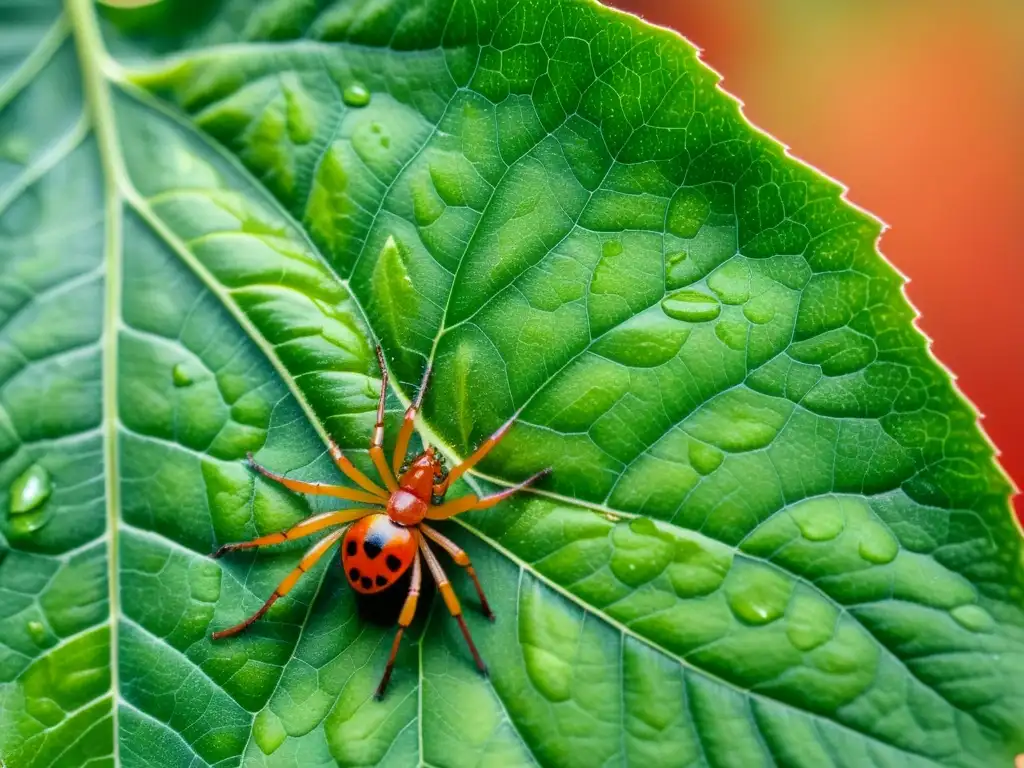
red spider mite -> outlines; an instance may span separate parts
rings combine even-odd
[[[380,346],[376,350],[381,372],[381,385],[375,427],[368,452],[386,488],[382,488],[347,460],[332,440],[328,449],[338,468],[362,490],[316,482],[304,482],[281,476],[256,463],[249,453],[249,462],[256,472],[296,492],[340,498],[373,506],[324,513],[308,517],[291,528],[248,541],[224,545],[211,556],[217,558],[229,552],[271,545],[341,526],[314,544],[256,613],[238,625],[211,634],[214,641],[240,633],[264,615],[275,602],[291,590],[302,575],[342,538],[341,560],[349,584],[359,593],[372,594],[386,589],[411,568],[409,591],[398,618],[398,628],[376,695],[382,697],[389,682],[402,635],[415,616],[422,579],[422,563],[426,564],[450,613],[456,619],[480,673],[488,673],[462,615],[461,606],[440,563],[427,541],[433,542],[451,556],[458,565],[465,567],[475,586],[483,613],[493,622],[494,618],[468,554],[424,520],[443,520],[470,510],[490,508],[550,472],[545,469],[513,487],[482,497],[471,494],[445,502],[446,490],[463,474],[483,459],[513,425],[515,415],[479,446],[473,454],[448,472],[442,457],[430,447],[403,465],[430,374],[428,364],[416,399],[406,411],[390,467],[383,450],[385,404],[388,376]]]

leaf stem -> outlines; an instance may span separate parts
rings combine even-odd
[[[120,492],[119,482],[117,369],[122,281],[122,200],[119,183],[125,176],[109,87],[101,68],[101,60],[106,57],[92,0],[65,0],[82,72],[88,116],[96,133],[104,176],[106,290],[102,340],[103,350],[102,377],[104,450],[106,463],[105,484],[107,518],[108,592],[110,619],[110,649],[111,703],[114,765],[120,765],[118,703],[120,690],[118,649],[119,643],[118,623],[120,590],[119,575],[119,550]]]

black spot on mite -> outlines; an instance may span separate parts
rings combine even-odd
[[[385,562],[389,570],[393,572],[397,572],[401,569],[402,564],[401,560],[396,556],[390,553],[386,558]]]
[[[356,555],[357,551],[357,544],[355,540],[350,540],[346,546],[346,551],[348,556],[352,556]]]
[[[388,585],[388,579],[383,576],[379,575],[375,577],[375,582],[378,587],[382,587]]]
[[[382,544],[375,538],[369,538],[363,542],[363,548],[366,555],[371,560],[376,558],[382,552]]]
[[[363,576],[360,580],[361,586],[365,589],[369,589],[373,586],[373,582],[369,577]]]
[[[354,583],[360,580],[360,571],[356,568],[351,568],[348,574],[350,581]]]

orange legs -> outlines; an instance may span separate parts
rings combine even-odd
[[[290,540],[304,537],[336,525],[346,524],[378,510],[366,508],[335,511],[319,514],[304,519],[294,526],[286,530],[270,534],[248,541],[226,544],[222,546],[212,554],[212,558],[218,558],[229,552],[279,544]]]
[[[418,551],[413,562],[409,591],[398,619],[398,629],[394,638],[386,667],[376,692],[376,698],[382,698],[390,680],[402,636],[413,620],[417,608],[421,585],[422,576],[421,569],[421,559]]]
[[[516,412],[511,418],[502,425],[478,447],[476,451],[450,471],[446,479],[440,488],[441,496],[460,476],[480,462],[505,435],[518,417],[520,412]]]
[[[384,417],[388,378],[386,363],[380,346],[377,346],[376,351],[381,374],[381,388],[379,397],[376,422],[369,451],[371,457],[377,469],[389,492],[398,491],[398,485],[392,470],[388,465],[383,451],[384,431]]]
[[[277,587],[271,596],[255,614],[239,624],[227,629],[215,632],[211,636],[212,640],[217,640],[238,634],[263,616],[278,599],[288,594],[303,574],[319,561],[324,554],[341,538],[346,529],[342,528],[321,539],[306,553],[296,568],[287,575]]]
[[[392,461],[392,467],[396,475],[400,473],[400,468],[406,457],[409,441],[414,429],[415,418],[422,404],[431,371],[431,366],[428,362],[416,398],[405,412],[403,423],[398,435]]]
[[[436,543],[450,555],[458,566],[465,567],[475,586],[480,602],[482,611],[487,618],[494,622],[495,617],[490,607],[476,573],[467,554],[453,541],[425,523],[420,523],[420,529],[424,535]]]
[[[449,611],[457,622],[480,672],[486,675],[487,669],[473,641],[462,614],[461,606],[441,565],[429,547],[424,537],[417,532],[417,538],[421,553],[435,581]]]
[[[517,485],[506,488],[499,492],[482,497],[470,494],[458,498],[429,508],[426,517],[432,520],[446,519],[471,510],[491,508],[504,499],[527,487],[542,477],[550,473],[551,469],[545,469],[528,478]]]
[[[331,439],[329,443],[329,452],[337,467],[355,483],[367,491],[379,497],[386,503],[389,493],[375,483],[357,468],[343,455],[338,445]]]
[[[311,495],[324,495],[347,500],[384,506],[387,502],[387,496],[381,496],[377,494],[345,487],[316,482],[304,482],[275,473],[259,464],[255,461],[251,453],[248,453],[248,460],[253,469],[261,475],[278,483],[293,491]]]
[[[312,546],[257,612],[241,623],[211,635],[214,640],[236,635],[264,616],[276,601],[290,592],[304,573],[315,565],[344,535],[351,522],[374,512],[382,512],[399,486],[396,479],[406,458],[416,419],[423,402],[431,371],[427,365],[417,395],[406,411],[389,465],[384,453],[384,421],[388,379],[386,360],[378,346],[376,350],[381,373],[381,384],[369,454],[385,487],[380,486],[352,464],[333,441],[328,442],[330,455],[341,472],[359,487],[355,488],[291,479],[261,466],[249,454],[249,461],[255,471],[295,492],[333,497],[372,506],[328,512],[311,516],[288,529],[243,542],[225,544],[212,555],[219,557],[229,552],[273,545],[340,526]],[[477,592],[483,613],[493,621],[494,616],[469,557],[456,543],[423,521],[413,527],[415,545],[409,589],[398,619],[398,626],[376,695],[383,696],[390,681],[401,641],[416,614],[422,582],[424,562],[435,582],[448,610],[456,621],[479,670],[487,675],[487,669],[475,645],[463,615],[461,604],[428,540],[445,550],[459,566],[466,568]],[[437,505],[427,502],[429,475],[424,478],[423,502],[427,503],[426,519],[441,520],[474,509],[490,508],[547,474],[545,470],[516,485],[483,497],[472,494]],[[435,496],[440,496],[465,473],[478,464],[508,432],[518,413],[500,427],[468,457],[432,488]],[[417,472],[432,467],[433,479],[443,476],[443,464],[429,448],[417,461],[427,461],[424,466],[415,465]]]

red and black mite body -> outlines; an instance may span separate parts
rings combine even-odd
[[[336,530],[318,541],[255,614],[234,627],[213,633],[214,640],[238,634],[264,615],[276,601],[290,591],[301,576],[341,539],[341,559],[349,585],[362,594],[373,594],[386,590],[411,568],[409,590],[398,620],[398,630],[376,694],[382,696],[388,684],[404,630],[411,624],[416,611],[422,580],[422,563],[428,567],[451,614],[457,621],[480,672],[487,670],[474,644],[462,614],[461,605],[428,541],[440,547],[468,572],[476,588],[484,614],[494,619],[468,555],[455,543],[424,521],[442,520],[470,510],[488,508],[541,478],[547,469],[514,486],[482,498],[472,494],[445,502],[446,491],[459,477],[482,460],[512,426],[515,416],[504,424],[467,459],[447,472],[443,458],[430,447],[403,465],[430,372],[428,365],[416,400],[406,411],[390,467],[383,452],[384,412],[388,376],[383,354],[376,348],[381,371],[381,385],[376,422],[369,453],[385,486],[381,487],[353,465],[332,441],[328,448],[338,468],[360,488],[297,481],[272,472],[249,458],[251,464],[258,473],[296,492],[330,496],[371,506],[317,514],[305,519],[290,529],[248,541],[224,545],[213,555],[218,558],[227,552],[275,544],[332,528]]]

